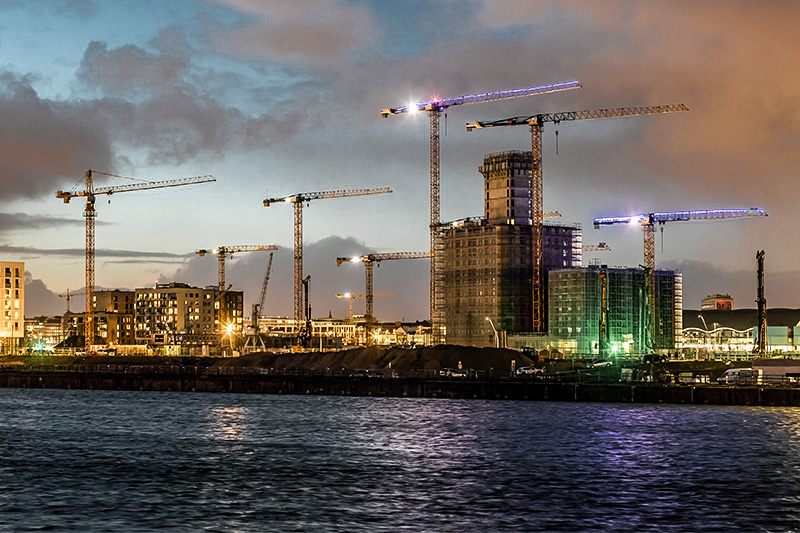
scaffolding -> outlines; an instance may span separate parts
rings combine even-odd
[[[646,353],[649,315],[646,295],[648,277],[643,269],[623,268],[593,267],[561,270],[550,272],[549,297],[550,337],[558,340],[558,345],[574,351],[573,356],[595,356],[600,354],[600,327],[602,316],[602,274],[607,278],[605,328],[610,347],[609,355],[642,355]],[[667,352],[675,349],[682,326],[682,274],[671,270],[655,270],[655,306],[659,327],[655,335],[654,346],[658,352]]]

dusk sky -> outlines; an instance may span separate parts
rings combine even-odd
[[[429,245],[429,164],[427,115],[380,117],[379,110],[416,101],[579,80],[584,88],[555,94],[450,108],[441,128],[441,219],[482,215],[482,177],[477,171],[486,153],[530,149],[530,134],[522,127],[465,132],[465,122],[560,111],[683,103],[690,112],[658,116],[560,123],[557,156],[554,126],[547,123],[544,135],[544,209],[561,211],[561,222],[582,224],[584,244],[609,243],[611,253],[584,255],[584,264],[596,256],[611,267],[642,264],[642,236],[640,227],[592,227],[593,217],[660,211],[758,206],[769,211],[766,219],[669,223],[656,237],[656,267],[681,269],[684,276],[684,308],[698,308],[705,294],[730,293],[737,307],[754,307],[757,249],[766,251],[766,296],[770,307],[800,307],[799,223],[800,102],[800,3],[793,1],[454,1],[86,0],[0,0],[0,258],[25,262],[30,278],[25,315],[63,312],[65,303],[54,294],[84,287],[84,204],[79,198],[66,205],[54,195],[79,183],[88,168],[143,179],[159,180],[213,174],[215,183],[114,195],[97,197],[97,288],[135,288],[175,280],[202,286],[216,284],[216,258],[195,256],[195,250],[223,245],[278,244],[266,307],[267,314],[291,315],[292,207],[287,205],[262,206],[263,198],[310,191],[389,186],[394,194],[313,201],[304,211],[306,255],[314,316],[347,316],[347,301],[335,299],[335,292],[364,292],[363,265],[336,266],[335,257],[379,251],[425,251]],[[428,261],[388,261],[375,271],[375,313],[380,321],[428,318]],[[245,293],[247,314],[260,289],[269,254],[241,253],[228,262],[227,280]],[[97,175],[96,186],[130,183]],[[364,313],[361,298],[354,312]]]

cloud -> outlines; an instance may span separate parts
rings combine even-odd
[[[39,229],[55,227],[61,227],[67,225],[85,225],[84,219],[73,219],[43,215],[31,215],[23,213],[0,213],[0,233],[12,230],[25,229]],[[109,223],[97,222],[96,224],[107,224]]]
[[[252,116],[242,109],[255,107],[254,102],[240,101],[236,106],[225,104],[227,93],[249,82],[241,77],[229,72],[198,68],[192,62],[193,50],[180,44],[182,36],[157,38],[158,45],[167,48],[165,52],[153,53],[132,44],[110,49],[105,43],[92,42],[87,46],[77,76],[81,83],[100,92],[103,96],[92,101],[91,110],[97,121],[108,129],[118,145],[145,149],[148,164],[179,164],[196,157],[225,154],[228,150],[248,150],[267,146],[292,138],[305,121],[307,104],[315,97],[302,87],[296,87],[289,102],[259,101],[260,114]],[[219,79],[227,79],[229,89],[222,89]]]
[[[19,77],[8,72],[0,72],[0,115],[3,119],[0,123],[0,186],[6,199],[52,195],[63,180],[68,179],[72,182],[84,174],[90,164],[110,168],[113,158],[107,132],[86,119],[85,115],[91,108],[84,102],[60,102],[41,99],[33,88],[34,77],[28,76]]]
[[[81,248],[53,249],[43,249],[32,247],[26,247],[6,245],[0,245],[0,253],[4,253],[21,257],[42,256],[63,256],[80,257],[85,256],[85,249]],[[192,254],[176,254],[165,252],[148,252],[125,250],[99,249],[95,253],[104,258],[108,257],[125,258],[162,258],[178,260],[184,260]]]
[[[360,5],[338,1],[313,1],[285,2],[278,0],[222,0],[226,4],[247,17],[244,21],[216,35],[216,46],[242,58],[281,62],[298,62],[331,69],[341,59],[350,57],[359,52],[372,41],[374,23],[369,9]]]
[[[34,279],[29,272],[25,272],[25,316],[30,317],[46,315],[62,315],[65,309],[63,300],[55,293],[49,290],[45,284],[41,279]],[[71,305],[72,310],[77,308]]]

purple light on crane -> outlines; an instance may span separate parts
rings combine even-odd
[[[765,210],[755,207],[744,209],[722,209],[664,212],[658,212],[635,215],[631,216],[611,217],[605,217],[595,218],[593,222],[595,229],[602,225],[623,224],[631,224],[638,223],[642,225],[651,225],[655,223],[662,223],[673,221],[710,220],[718,219],[741,218],[767,216]]]
[[[432,100],[414,103],[399,107],[382,109],[381,114],[384,118],[390,115],[418,111],[444,110],[450,106],[507,99],[538,94],[542,94],[580,88],[581,84],[577,81],[571,81],[528,88],[479,93],[451,98],[440,99],[436,97]]]

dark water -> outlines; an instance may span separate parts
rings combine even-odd
[[[551,531],[555,530],[750,531],[800,531],[800,408],[758,408],[475,401],[56,390],[0,389],[0,530],[142,531],[163,530],[192,531]]]

